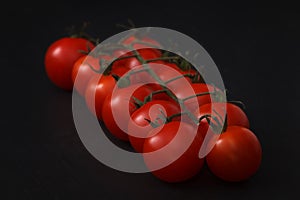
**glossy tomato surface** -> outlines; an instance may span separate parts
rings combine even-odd
[[[206,160],[209,168],[213,174],[222,179],[226,181],[241,181],[246,180],[256,173],[261,163],[262,155],[262,150],[261,145],[258,139],[254,133],[250,130],[244,127],[238,126],[229,126],[226,131],[221,134],[215,145],[210,153],[206,156]]]
[[[153,136],[146,139],[144,145],[144,152],[150,152],[155,154],[144,153],[144,159],[146,164],[149,169],[155,176],[161,180],[168,182],[180,182],[185,181],[195,176],[201,169],[203,165],[204,161],[198,157],[198,155],[203,139],[197,135],[194,127],[189,124],[183,122],[175,121],[166,124],[158,133]],[[160,166],[163,164],[164,166]]]
[[[110,132],[119,139],[123,140],[128,141],[128,135],[127,133],[128,123],[130,119],[130,115],[138,108],[137,101],[144,101],[144,98],[150,94],[153,90],[149,87],[145,85],[130,85],[129,87],[121,88],[116,88],[113,93],[108,95],[105,99],[102,106],[102,118],[106,127]]]
[[[180,109],[178,105],[173,102],[162,100],[154,100],[147,103],[138,109],[131,115],[131,119],[128,125],[129,140],[133,148],[138,152],[143,152],[144,141],[146,137],[152,137],[149,134],[150,131],[159,126],[164,126],[166,121],[165,117],[168,117],[172,115],[180,113]],[[180,120],[180,117],[178,117],[172,120]],[[156,134],[154,131],[152,134]]]
[[[75,63],[80,57],[84,55],[82,52],[83,51],[87,52],[95,47],[92,43],[85,39],[81,38],[67,38],[67,37],[58,40],[51,44],[48,48],[46,52],[44,61],[45,67],[46,72],[50,80],[57,86],[63,89],[68,90],[72,90],[73,87],[72,74],[73,67]]]

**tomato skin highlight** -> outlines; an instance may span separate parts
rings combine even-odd
[[[79,51],[87,51],[96,47],[92,43],[85,39],[81,38],[70,38],[66,37],[58,40],[52,43],[48,48],[46,52],[44,60],[45,68],[48,77],[51,81],[53,83],[60,88],[70,91],[73,89],[72,72],[74,64],[80,57],[85,55]]]
[[[168,117],[175,114],[180,113],[180,107],[174,103],[172,102],[161,100],[154,100],[152,101],[147,103],[135,111],[131,116],[132,121],[129,122],[128,126],[128,130],[129,140],[132,146],[135,150],[137,152],[143,152],[143,148],[145,139],[148,135],[150,131],[154,129],[149,123],[146,119],[154,121],[155,119],[156,121],[156,125],[163,126],[164,126],[164,122],[160,119],[159,121],[158,117],[161,115],[167,116]],[[180,117],[177,117],[177,118],[173,120],[180,120]]]
[[[253,132],[246,128],[238,126],[229,126],[226,131],[221,134],[215,145],[212,150],[206,157],[206,161],[209,168],[213,174],[222,179],[226,181],[235,182],[243,181],[248,179],[256,173],[261,163],[262,155],[262,149],[259,141]]]
[[[175,121],[166,124],[157,134],[153,136],[146,139],[144,145],[144,152],[153,152],[159,150],[167,145],[169,146],[168,147],[154,156],[150,156],[149,154],[144,154],[144,159],[147,166],[154,176],[165,182],[180,182],[185,181],[195,176],[203,167],[204,159],[200,159],[198,155],[203,139],[197,135],[194,127],[189,124],[183,122]],[[166,160],[173,161],[168,165],[160,169],[155,169],[155,166],[160,165],[160,163],[167,161]],[[174,157],[173,153],[178,151],[183,154],[181,154],[178,158]],[[186,151],[182,152],[179,151],[185,147]],[[190,146],[186,148],[185,145],[187,145],[190,144]],[[191,139],[191,143],[187,142]],[[177,139],[174,139],[176,135]],[[172,145],[168,145],[169,143]]]
[[[187,69],[191,65],[176,61],[172,58],[162,58],[164,52],[158,48],[162,46],[156,41],[147,37],[131,36],[121,42],[124,46],[108,54],[95,58],[84,53],[94,49],[95,45],[87,39],[66,37],[54,41],[47,49],[44,59],[45,71],[50,81],[58,87],[67,91],[74,89],[85,99],[88,108],[98,119],[102,121],[110,133],[120,140],[129,141],[136,152],[142,153],[146,165],[154,176],[163,181],[171,183],[186,181],[195,176],[202,168],[205,160],[212,174],[225,181],[238,182],[247,180],[257,172],[261,164],[262,158],[262,148],[260,142],[256,136],[250,129],[249,121],[246,114],[241,108],[234,104],[225,102],[223,92],[219,89],[204,83],[202,77],[194,67]],[[192,112],[197,119],[203,118],[199,124],[186,115],[176,117],[166,123],[161,117],[168,117],[182,112],[179,103],[184,105],[188,111]],[[112,63],[105,75],[100,74],[102,62],[98,59],[109,61],[117,57],[121,58]],[[212,125],[224,125],[221,135],[216,135]],[[120,79],[121,86],[116,84],[116,80],[130,72],[127,79]],[[166,86],[172,94],[162,91]],[[158,92],[152,96],[151,101],[147,97],[154,92]],[[162,163],[168,163],[161,168],[156,168]],[[216,94],[206,94],[215,90]],[[204,148],[205,154],[199,155]],[[150,61],[143,66],[143,61]],[[195,78],[187,77],[187,73]],[[207,115],[209,120],[202,117]],[[153,122],[155,126],[151,125],[149,121]],[[133,93],[132,88],[136,89]],[[195,95],[205,93],[204,95]],[[131,92],[132,96],[128,97]]]

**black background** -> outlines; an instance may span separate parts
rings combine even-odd
[[[185,1],[181,2],[102,2],[94,3],[90,2],[50,3],[40,2],[36,5],[27,1],[22,4],[15,2],[8,7],[2,7],[1,16],[1,100],[2,106],[1,128],[1,180],[4,185],[1,195],[3,199],[139,199],[164,199],[255,199],[270,198],[277,199],[290,198],[298,193],[299,179],[299,149],[300,129],[298,125],[299,80],[300,30],[300,13],[296,6],[288,6],[264,7],[248,5],[243,6],[222,4],[208,5]],[[212,57],[220,70],[231,100],[240,100],[245,103],[252,130],[256,133],[261,142],[263,150],[263,158],[260,170],[248,181],[236,184],[223,182],[216,178],[205,168],[195,179],[184,183],[174,184],[167,184],[158,180],[150,174],[128,174],[108,168],[93,158],[83,146],[77,134],[72,118],[71,101],[71,93],[63,91],[53,85],[46,76],[43,62],[45,51],[50,44],[61,37],[66,36],[65,28],[72,25],[78,26],[84,21],[91,22],[90,31],[102,40],[124,30],[116,27],[118,23],[126,24],[128,18],[132,19],[138,27],[150,26],[170,28],[188,35],[200,43]]]

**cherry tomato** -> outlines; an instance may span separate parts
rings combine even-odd
[[[85,39],[81,38],[63,38],[56,41],[50,45],[46,52],[45,57],[45,66],[46,72],[50,80],[57,86],[63,89],[68,90],[72,90],[73,86],[72,77],[72,72],[74,64],[80,57],[84,55],[81,51],[87,51],[92,49],[95,47],[92,43]]]
[[[128,141],[128,137],[127,133],[128,123],[130,119],[130,115],[139,107],[135,103],[135,99],[140,101],[144,101],[144,98],[152,92],[151,88],[145,85],[131,85],[124,88],[116,88],[114,92],[106,97],[103,103],[102,108],[102,116],[104,123],[106,127],[110,132],[112,134],[118,138],[122,140]],[[119,113],[115,117],[114,113]],[[132,94],[132,96],[129,95]]]
[[[241,181],[249,179],[253,175],[257,172],[261,163],[262,155],[262,151],[261,146],[259,141],[253,132],[248,129],[244,127],[238,126],[229,126],[226,131],[221,134],[215,145],[212,150],[206,157],[207,164],[212,173],[218,177],[226,181]]]
[[[100,75],[97,75],[92,77],[92,79],[88,82],[87,87],[85,93],[85,99],[87,106],[92,113],[96,115],[99,120],[102,120],[102,106],[106,97],[107,96],[111,94],[116,84],[116,82],[114,78],[110,75],[102,75],[99,79]]]
[[[133,148],[138,152],[142,152],[143,150],[144,141],[147,136],[152,137],[147,134],[155,127],[163,125],[165,121],[158,117],[168,117],[175,114],[180,113],[180,109],[178,105],[172,102],[161,100],[154,100],[147,103],[138,109],[131,115],[131,119],[128,125],[128,130],[129,140]],[[178,117],[173,120],[180,120],[180,117]],[[150,124],[149,119],[151,122]],[[154,134],[156,133],[151,133]]]
[[[234,104],[230,103],[229,103],[213,102],[215,103],[211,103],[205,104],[199,107],[194,113],[194,114],[198,120],[199,119],[203,116],[207,115],[212,124],[216,126],[223,125],[224,125],[224,121],[226,118],[226,126],[241,126],[247,128],[249,128],[249,121],[247,116],[241,108]],[[203,118],[200,123],[199,128],[199,133],[200,131],[203,135],[204,138],[209,128],[209,124],[207,120],[207,119]],[[226,114],[225,111],[225,106],[226,108]]]
[[[88,83],[92,77],[93,76],[98,73],[96,71],[100,71],[99,59],[98,61],[98,59],[91,56],[86,55],[81,57],[75,62],[72,72],[72,81],[76,90],[79,94],[83,96],[85,93],[86,88]],[[76,83],[75,85],[75,80],[77,80]],[[95,70],[94,72],[93,69]]]
[[[197,174],[201,169],[205,160],[199,158],[198,155],[203,139],[197,135],[194,127],[189,124],[182,122],[177,121],[173,121],[164,125],[158,133],[151,137],[145,138],[144,148],[144,152],[152,152],[150,153],[144,153],[144,159],[147,166],[152,173],[161,180],[168,182],[179,182],[187,180],[191,178]],[[165,167],[158,169],[162,163],[167,165]],[[154,129],[148,134],[152,135],[152,131],[157,131]]]

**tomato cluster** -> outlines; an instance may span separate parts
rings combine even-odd
[[[160,49],[160,44],[151,38],[140,36],[131,36],[121,40],[113,51],[109,53],[98,52],[89,54],[83,53],[93,50],[96,45],[84,38],[63,38],[51,44],[46,53],[45,60],[46,71],[49,78],[55,85],[66,90],[75,90],[84,98],[88,108],[98,119],[103,122],[110,133],[120,140],[128,141],[136,152],[142,153],[146,165],[153,174],[160,179],[167,182],[179,182],[187,180],[199,173],[205,162],[212,173],[225,181],[241,181],[246,180],[256,173],[261,163],[262,152],[259,140],[250,129],[249,121],[243,109],[234,103],[226,102],[225,92],[213,85],[204,82],[202,75],[188,62],[182,57],[170,52]]]

